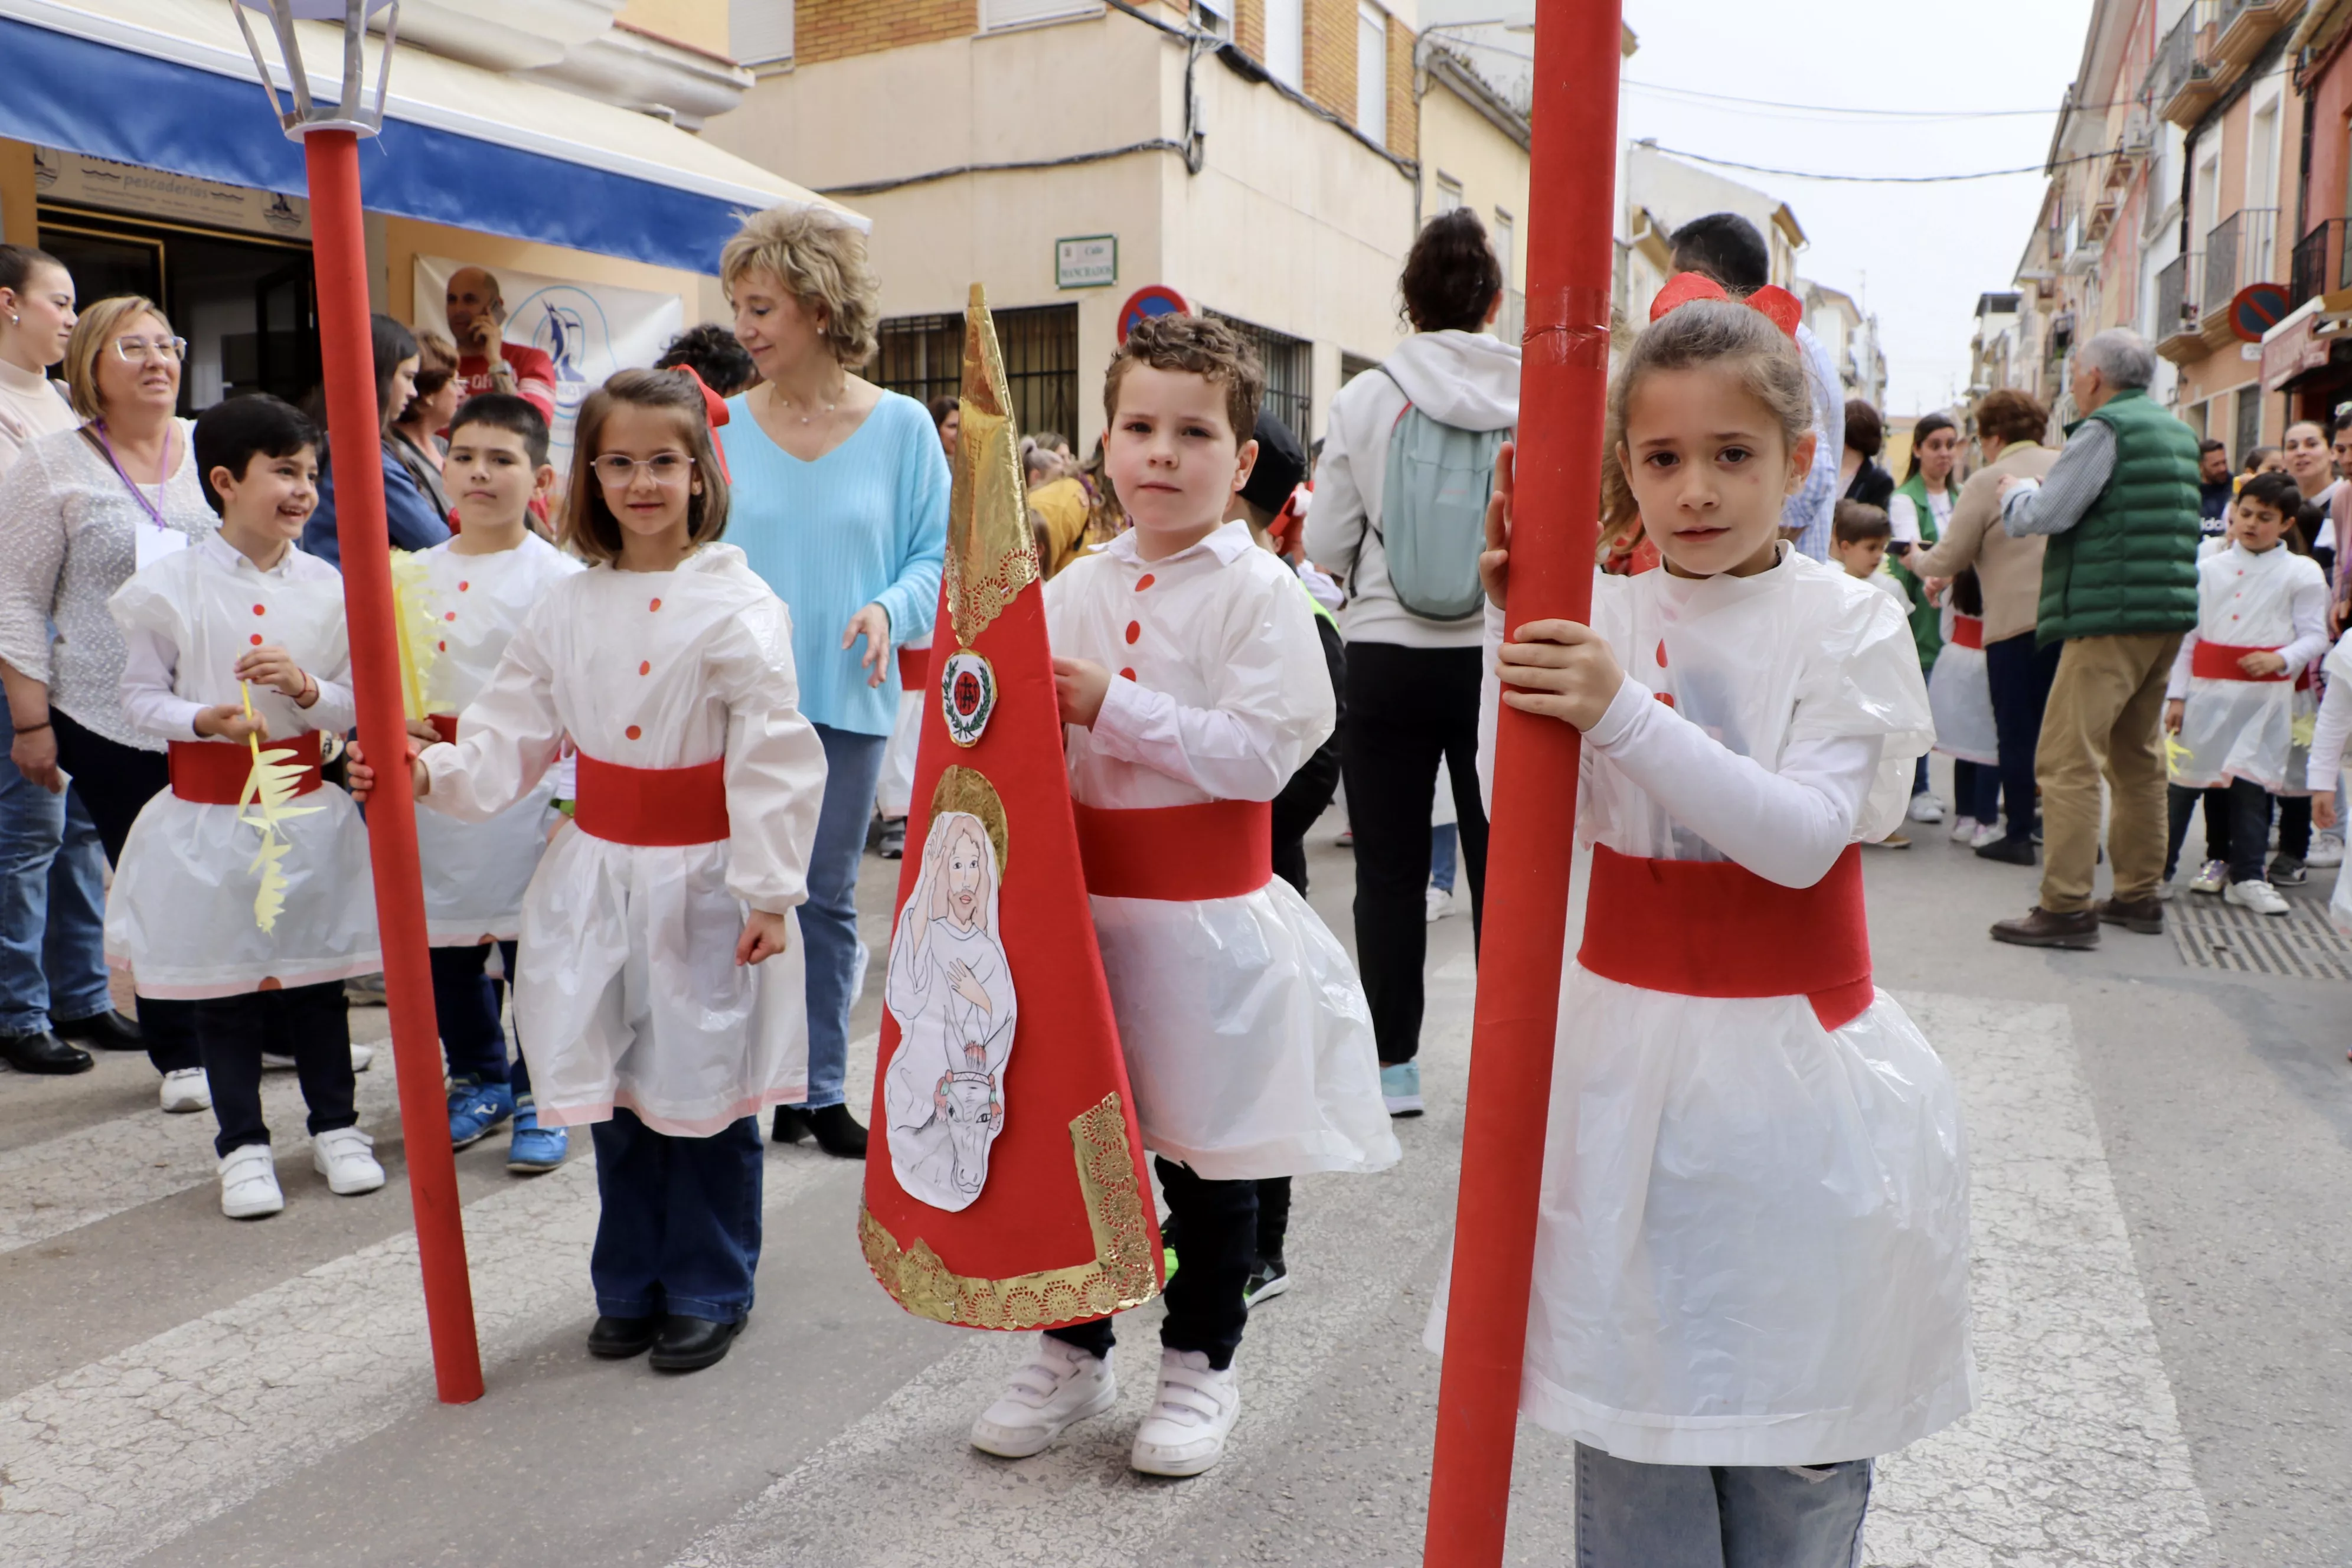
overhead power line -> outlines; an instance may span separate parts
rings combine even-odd
[[[1710,157],[1648,142],[1658,153],[1695,163],[1759,174],[1826,183],[1884,184],[1924,184],[1968,182],[2026,174],[2038,174],[2067,165],[2093,161],[2109,155],[2105,152],[2054,160],[2048,163],[2001,169],[1952,174],[1889,175],[1829,174],[1769,166]]]

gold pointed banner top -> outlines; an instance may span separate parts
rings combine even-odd
[[[959,647],[969,648],[998,614],[1041,574],[1028,513],[1008,384],[982,285],[971,285],[962,367],[960,432],[954,466],[945,562],[947,606]]]

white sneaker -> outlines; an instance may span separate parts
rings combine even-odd
[[[1110,1410],[1118,1399],[1116,1381],[1110,1362],[1050,1336],[1041,1335],[1036,1356],[1012,1377],[1004,1394],[972,1423],[969,1439],[976,1449],[1007,1458],[1025,1458],[1040,1452],[1071,1425]]]
[[[326,1177],[330,1190],[340,1195],[355,1195],[381,1189],[386,1179],[383,1170],[372,1154],[373,1138],[353,1127],[330,1131],[314,1136],[312,1147],[313,1167]]]
[[[263,1217],[281,1212],[285,1202],[275,1173],[273,1152],[268,1144],[247,1144],[235,1149],[219,1160],[218,1170],[222,1191],[221,1206],[224,1215],[235,1219]]]
[[[2004,835],[1998,822],[1989,822],[1979,825],[1969,841],[1971,849],[1979,848],[2000,840]]]
[[[1171,1477],[1193,1477],[1212,1468],[1219,1459],[1241,1406],[1236,1370],[1212,1371],[1205,1352],[1163,1350],[1158,1396],[1133,1440],[1129,1466],[1140,1473]]]
[[[2192,891],[2209,894],[2220,894],[2229,884],[2227,862],[2216,859],[2206,862],[2189,884]]]
[[[353,1042],[350,1047],[352,1068],[355,1073],[366,1072],[372,1064],[375,1051],[372,1046]]]
[[[1945,811],[1940,800],[1930,792],[1922,791],[1912,797],[1908,810],[1909,820],[1925,824],[1937,823],[1944,819]]]
[[[2230,904],[2267,915],[2278,916],[2289,913],[2290,906],[2269,882],[2262,880],[2231,882],[2226,889],[2225,900]]]
[[[171,1070],[163,1075],[160,1088],[161,1109],[165,1112],[177,1113],[193,1112],[211,1109],[212,1100],[208,1079],[203,1068]]]
[[[2346,848],[2345,837],[2341,833],[2330,830],[2319,833],[2313,839],[2309,851],[2304,858],[2306,866],[2313,868],[2338,868],[2344,863]]]
[[[1977,818],[1963,816],[1955,818],[1949,835],[1952,841],[1966,844],[1971,842],[1978,829]]]
[[[1425,889],[1425,913],[1427,922],[1433,923],[1455,912],[1454,895],[1451,891],[1432,884]]]

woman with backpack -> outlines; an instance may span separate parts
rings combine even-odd
[[[1489,333],[1503,303],[1503,273],[1475,212],[1462,207],[1433,220],[1415,239],[1400,279],[1404,315],[1413,330],[1381,366],[1349,382],[1333,401],[1306,536],[1308,557],[1339,578],[1349,596],[1339,622],[1349,649],[1341,765],[1358,863],[1354,912],[1359,963],[1371,1012],[1391,1114],[1418,1114],[1423,1108],[1416,1059],[1423,1013],[1432,808],[1441,756],[1450,773],[1475,934],[1482,909],[1487,822],[1478,795],[1476,758],[1483,605],[1476,567],[1495,454],[1517,420],[1520,351]]]

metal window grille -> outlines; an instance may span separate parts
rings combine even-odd
[[[1053,432],[1076,441],[1078,331],[1077,306],[1070,304],[993,310],[992,316],[1020,434]],[[877,384],[927,403],[937,396],[955,396],[961,390],[965,317],[961,313],[888,318],[878,325],[878,355],[868,374]]]
[[[1220,312],[1211,310],[1203,312],[1234,329],[1256,349],[1266,378],[1263,406],[1290,430],[1304,449],[1312,440],[1312,345],[1308,342]]]

